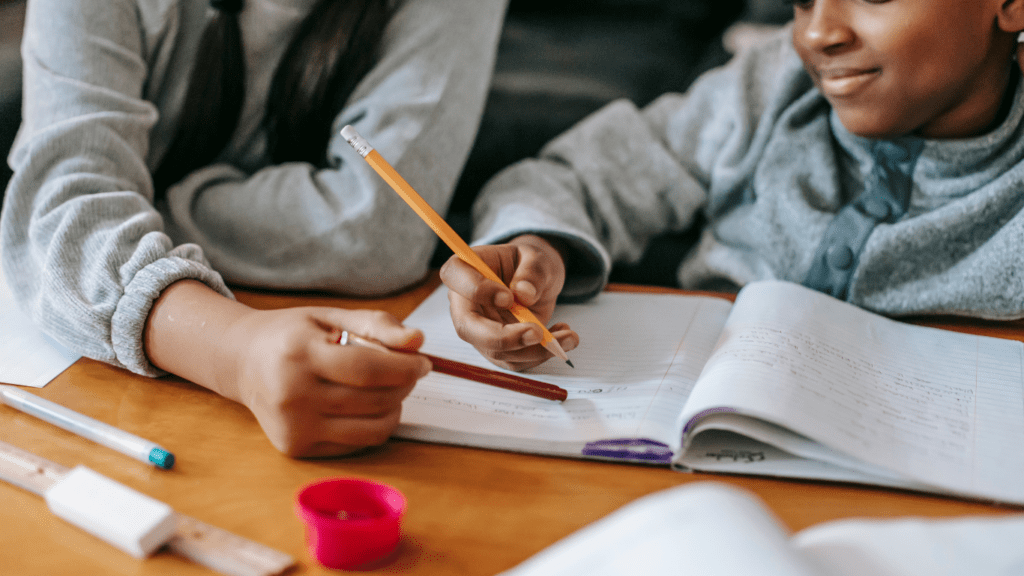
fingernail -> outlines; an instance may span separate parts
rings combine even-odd
[[[507,292],[499,292],[494,299],[495,306],[502,308],[507,308],[512,305],[513,300],[512,295]]]
[[[530,330],[523,335],[522,339],[523,345],[531,346],[537,344],[542,340],[539,334],[532,330]]]
[[[578,344],[577,339],[570,337],[564,339],[559,341],[559,343],[563,349],[563,350],[568,351],[574,349]]]
[[[521,281],[516,284],[516,290],[523,298],[532,302],[536,298],[537,291],[535,287],[532,283],[525,281]]]

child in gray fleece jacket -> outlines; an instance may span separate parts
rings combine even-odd
[[[476,249],[512,289],[490,282],[455,257],[442,268],[442,279],[451,289],[451,313],[459,335],[500,366],[523,370],[551,357],[540,345],[539,327],[516,323],[506,310],[514,295],[546,322],[558,298],[589,298],[602,289],[614,262],[636,262],[654,235],[687,229],[701,213],[707,221],[700,239],[677,270],[683,288],[735,289],[755,280],[774,278],[801,283],[884,315],[952,314],[994,319],[1024,317],[1024,97],[1014,56],[1016,36],[1024,27],[1024,0],[810,0],[794,3],[794,20],[777,38],[704,75],[684,94],[667,94],[640,110],[628,101],[612,102],[545,146],[538,158],[525,160],[496,175],[484,188],[474,208]],[[566,350],[579,344],[579,336],[564,324],[551,329]]]
[[[388,294],[418,281],[427,273],[436,238],[336,132],[347,123],[356,126],[406,175],[421,183],[435,209],[445,211],[476,134],[490,80],[507,0],[34,0],[28,3],[24,39],[24,120],[9,160],[13,169],[0,224],[4,275],[18,301],[46,333],[83,355],[153,377],[171,372],[248,406],[276,447],[296,457],[333,455],[384,442],[398,422],[402,400],[431,365],[423,357],[333,344],[342,329],[414,351],[423,337],[384,313],[320,307],[257,311],[234,300],[227,284],[370,295]]]

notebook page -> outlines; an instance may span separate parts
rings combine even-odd
[[[693,482],[644,496],[553,544],[500,576],[617,576],[621,575],[782,576],[822,576],[789,544],[787,531],[754,494],[723,483]]]
[[[791,540],[794,549],[827,576],[906,576],[1015,575],[1024,574],[1024,549],[1020,544],[1024,539],[1024,515],[1016,514],[1002,517],[963,517],[952,519],[909,518],[885,520],[854,519],[838,520],[816,525],[798,532]]]
[[[906,478],[957,492],[1010,501],[1024,501],[1024,453],[1018,448],[1024,444],[1024,345],[1019,342],[951,332],[892,321],[792,283],[763,282],[750,285],[740,296],[720,341],[685,409],[681,423],[712,407],[730,406],[739,412],[764,418],[866,462],[898,472]]]
[[[576,369],[554,359],[524,373],[527,377],[555,384],[568,390],[568,398],[563,404],[433,372],[419,382],[405,402],[398,437],[417,437],[417,427],[440,428],[458,433],[565,442],[587,442],[599,439],[647,438],[678,443],[673,424],[716,340],[732,303],[722,299],[674,295],[605,292],[587,303],[558,306],[554,322],[566,321],[581,335],[581,345],[569,353]],[[422,329],[426,336],[423,352],[479,366],[497,369],[456,335],[451,322],[446,288],[442,286],[405,320],[405,325]]]

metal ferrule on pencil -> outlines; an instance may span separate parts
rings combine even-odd
[[[374,149],[369,144],[367,140],[360,135],[358,133],[355,129],[348,125],[346,125],[341,131],[342,136],[355,150],[361,157],[365,158]]]

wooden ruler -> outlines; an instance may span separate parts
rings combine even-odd
[[[177,532],[167,544],[168,550],[229,576],[277,576],[296,564],[294,558],[281,552],[183,514],[177,513]],[[42,496],[48,488],[70,471],[70,469],[0,441],[0,479]]]

